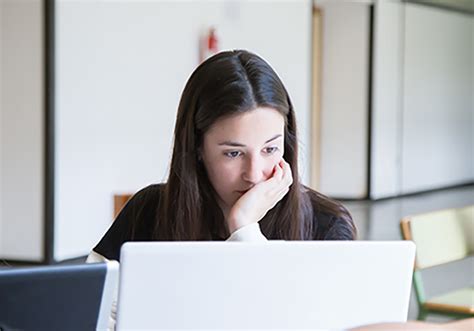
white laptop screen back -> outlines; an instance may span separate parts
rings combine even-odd
[[[415,250],[413,242],[340,242],[336,241],[316,242],[277,242],[263,243],[196,242],[126,243],[121,250],[121,271],[117,321],[118,329],[170,329],[183,328],[206,329],[278,329],[290,328],[333,329],[347,328],[369,323],[406,321],[407,317]]]

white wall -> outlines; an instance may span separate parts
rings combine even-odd
[[[0,259],[39,261],[43,260],[43,225],[44,203],[43,199],[44,187],[43,177],[44,171],[44,131],[43,88],[43,24],[42,1],[38,0],[21,1],[9,0],[0,0],[0,7],[0,205]]]
[[[400,193],[401,162],[402,106],[403,86],[402,82],[403,74],[403,57],[404,5],[397,1],[378,1],[374,7],[374,16],[372,90],[371,166],[371,185],[370,190],[371,198],[375,199],[394,196]]]
[[[474,181],[474,119],[474,73],[474,20],[472,16],[442,9],[412,4],[402,4],[397,1],[378,1],[375,5],[375,13],[372,124],[372,147],[371,198],[382,198],[467,183]]]
[[[368,125],[369,32],[370,14],[368,3],[332,2],[328,1],[320,4],[323,20],[322,30],[323,34],[321,110],[321,146],[320,191],[331,196],[347,198],[363,198],[367,195]]]
[[[404,80],[402,156],[402,193],[407,193],[443,187],[473,181],[474,177],[473,103],[474,93],[474,78],[472,73],[474,65],[473,39],[474,29],[474,16],[416,5],[407,4],[405,15]]]
[[[309,145],[310,61],[311,1],[283,1],[271,2],[242,0],[233,2],[215,1],[148,1],[144,2],[80,1],[57,1],[56,125],[55,258],[59,260],[88,253],[110,225],[112,218],[112,197],[114,193],[133,192],[150,183],[160,182],[166,179],[175,116],[180,94],[187,79],[198,63],[198,41],[202,30],[212,25],[217,26],[222,48],[247,48],[266,58],[281,76],[293,100],[298,119],[302,146],[302,170],[304,182],[309,182],[309,156],[305,155]]]

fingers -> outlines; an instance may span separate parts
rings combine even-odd
[[[289,191],[290,187],[293,182],[291,167],[286,161],[282,159],[274,167],[272,175],[268,180],[258,183],[238,200],[231,209],[229,215],[229,219],[236,224],[247,224],[261,220],[269,210],[273,208],[278,202],[282,200]]]
[[[290,186],[293,182],[293,180],[291,168],[289,164],[283,159],[279,162],[279,163],[275,165],[273,175],[271,179],[268,181],[272,181],[276,188],[277,187],[286,187]]]
[[[278,181],[280,181],[282,178],[284,174],[283,168],[282,167],[281,163],[282,162],[278,163],[274,166],[274,170],[273,173],[272,178],[274,178]]]
[[[282,200],[285,195],[289,192],[289,187],[285,187],[279,191],[275,192],[275,194],[272,200],[273,202],[270,207],[269,209],[272,209],[278,202]]]
[[[279,162],[279,166],[282,170],[282,175],[280,183],[278,192],[277,193],[277,202],[281,200],[288,192],[290,187],[293,182],[293,180],[291,168],[289,164],[283,159]]]
[[[267,186],[266,193],[269,199],[272,203],[272,207],[285,196],[288,192],[290,187],[293,182],[292,172],[290,165],[286,161],[282,159],[279,163],[275,165],[273,174],[271,178],[267,181],[266,188]]]
[[[279,163],[282,169],[283,173],[283,175],[282,180],[284,181],[286,185],[290,186],[293,182],[292,171],[290,166],[283,158]]]

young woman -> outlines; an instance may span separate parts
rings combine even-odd
[[[274,239],[293,240],[353,240],[356,235],[356,229],[349,213],[341,204],[301,184],[298,175],[298,149],[294,109],[284,85],[271,67],[260,57],[247,51],[237,50],[219,53],[202,63],[192,74],[183,91],[178,110],[174,135],[174,144],[168,181],[163,184],[150,185],[135,194],[123,209],[108,231],[89,256],[89,262],[110,259],[119,260],[121,246],[125,241],[182,240],[246,240],[250,241]]]

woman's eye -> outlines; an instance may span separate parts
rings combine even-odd
[[[278,147],[268,147],[264,149],[266,154],[271,154],[275,153],[278,149]]]
[[[235,158],[241,155],[241,152],[239,151],[232,151],[230,152],[223,153],[226,154],[224,155],[230,158]]]

